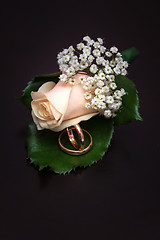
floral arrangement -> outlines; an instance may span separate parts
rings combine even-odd
[[[33,121],[28,127],[27,142],[28,156],[31,162],[35,164],[41,170],[47,167],[56,173],[63,174],[68,173],[78,167],[84,167],[89,166],[100,159],[107,150],[112,137],[114,126],[127,123],[135,119],[142,120],[139,111],[139,101],[137,92],[134,83],[126,77],[128,65],[140,54],[135,47],[119,52],[117,47],[113,46],[109,48],[105,47],[103,43],[103,39],[99,38],[95,41],[86,35],[81,42],[77,44],[76,48],[72,46],[63,50],[57,56],[60,72],[48,75],[36,76],[28,83],[20,100],[31,110]],[[58,145],[58,136],[59,132],[81,122],[82,127],[89,131],[93,139],[93,147],[89,152],[81,156],[71,156],[63,152]],[[68,146],[67,139],[64,139],[64,145]],[[86,145],[88,140],[86,138]]]

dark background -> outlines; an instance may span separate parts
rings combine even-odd
[[[127,1],[99,1],[51,2],[35,3],[23,2],[19,3],[7,1],[1,5],[1,35],[0,39],[1,57],[1,78],[0,82],[1,110],[1,146],[0,175],[1,179],[0,212],[0,239],[5,240],[51,239],[59,240],[64,239],[81,239],[136,240],[151,239],[156,240],[160,239],[159,225],[160,221],[159,185],[160,181],[159,134],[159,104],[160,100],[159,93],[160,82],[159,75],[160,68],[159,63],[160,56],[159,51],[159,15],[158,6],[152,1]],[[117,45],[120,51],[133,46],[137,47],[141,54],[129,69],[129,76],[135,83],[140,96],[141,112],[144,122],[133,122],[127,125],[116,127],[110,148],[102,160],[90,167],[64,176],[57,175],[46,171],[39,172],[26,158],[27,154],[25,144],[26,128],[31,119],[30,112],[19,102],[15,98],[20,96],[30,78],[38,74],[46,74],[56,72],[58,68],[56,57],[57,53],[70,45],[78,43],[87,34],[94,39],[98,37],[104,38],[107,46]]]

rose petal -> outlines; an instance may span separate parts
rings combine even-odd
[[[79,122],[88,120],[92,117],[98,114],[99,113],[91,113],[86,115],[85,115],[72,119],[64,121],[62,123],[59,127],[51,128],[49,129],[56,132],[58,132],[66,128],[74,125],[79,123]]]

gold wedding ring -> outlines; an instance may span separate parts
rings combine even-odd
[[[60,146],[62,150],[68,154],[73,155],[80,155],[84,154],[90,150],[92,146],[92,137],[86,130],[82,129],[81,128],[79,124],[75,124],[74,127],[68,128],[60,133],[58,141]],[[69,140],[70,141],[72,145],[76,150],[69,149],[64,146],[63,145],[61,141],[62,136],[63,136],[66,131],[67,131],[68,136]],[[85,147],[85,141],[83,132],[84,132],[89,136],[90,140],[89,146]],[[72,130],[75,129],[76,129],[80,142],[80,146],[75,139],[74,135]]]

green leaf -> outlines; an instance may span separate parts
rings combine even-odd
[[[41,85],[45,83],[46,82],[51,81],[55,81],[53,82],[57,83],[59,79],[58,78],[60,74],[59,72],[57,73],[50,74],[48,75],[44,75],[36,76],[29,82],[28,83],[27,87],[24,89],[22,97],[18,99],[26,106],[26,107],[30,109],[31,107],[31,102],[32,100],[31,95],[31,91],[37,91]]]
[[[132,63],[139,54],[139,51],[134,47],[127,49],[122,52],[122,58],[129,63]]]
[[[140,115],[139,110],[139,100],[137,91],[134,84],[131,80],[124,76],[120,75],[119,74],[116,78],[115,82],[116,82],[118,89],[123,88],[124,88],[127,93],[123,98],[122,102],[122,106],[117,115],[114,119],[114,124],[117,125],[125,124],[130,122],[133,120],[138,120],[142,121],[143,120]]]
[[[113,119],[107,120],[101,116],[97,116],[87,121],[81,122],[81,127],[86,130],[92,135],[93,141],[93,146],[91,150],[84,155],[76,156],[69,155],[61,150],[58,144],[58,137],[60,133],[54,132],[50,130],[44,130],[38,131],[34,123],[31,123],[28,128],[27,145],[28,152],[28,156],[30,160],[34,165],[38,166],[39,170],[41,170],[46,167],[48,167],[56,173],[63,174],[68,173],[72,170],[74,170],[78,167],[86,167],[91,165],[99,160],[106,152],[111,140],[113,131]],[[64,140],[63,144],[68,147],[71,148],[68,138],[64,136]],[[89,138],[85,134],[86,146],[89,144]]]

